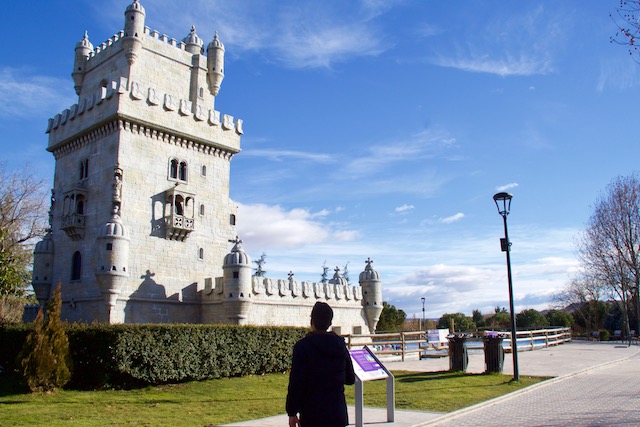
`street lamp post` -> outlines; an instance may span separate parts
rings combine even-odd
[[[425,311],[425,297],[423,297],[421,298],[422,306],[422,325],[421,330],[426,330],[426,326]]]
[[[506,256],[508,283],[510,310],[511,336],[511,349],[513,361],[514,377],[514,381],[519,381],[519,375],[517,349],[517,333],[514,308],[510,253],[511,244],[508,237],[507,218],[510,211],[510,207],[512,196],[511,194],[504,192],[493,195],[494,202],[495,202],[499,213],[503,218],[505,237],[501,241],[501,247],[502,251],[506,252]]]

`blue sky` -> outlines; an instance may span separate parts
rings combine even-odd
[[[638,170],[637,100],[640,90],[640,66],[631,60],[625,48],[608,42],[616,28],[609,16],[619,1],[454,2],[371,0],[351,1],[259,0],[193,1],[143,0],[149,27],[179,40],[186,36],[193,24],[207,44],[216,30],[226,47],[225,76],[215,109],[244,120],[243,151],[232,159],[231,197],[239,204],[238,228],[246,250],[254,260],[266,252],[268,277],[283,278],[292,270],[298,280],[319,280],[323,265],[347,267],[354,282],[369,256],[382,277],[384,299],[418,318],[422,311],[421,296],[426,298],[426,316],[433,319],[447,312],[492,312],[495,305],[508,306],[505,258],[498,245],[504,229],[491,196],[501,190],[514,194],[509,224],[516,310],[548,308],[553,294],[563,287],[576,269],[575,241],[591,213],[590,207],[612,179]],[[76,102],[71,75],[75,45],[87,30],[93,45],[98,45],[122,28],[127,0],[80,1],[50,0],[3,4],[5,41],[0,45],[0,127],[3,158],[18,169],[27,161],[41,177],[53,177],[53,156],[46,151],[46,120]]]

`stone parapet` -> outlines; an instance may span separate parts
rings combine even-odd
[[[221,113],[213,109],[205,109],[199,104],[193,109],[192,102],[167,93],[160,93],[152,87],[133,82],[127,87],[127,79],[121,77],[120,80],[109,82],[107,86],[86,97],[54,117],[49,119],[46,131],[50,136],[48,150],[54,152],[66,144],[77,143],[86,133],[96,129],[96,124],[105,123],[116,117],[127,118],[134,122],[142,123],[154,133],[172,134],[174,139],[187,140],[203,145],[221,149],[232,155],[240,151],[240,137],[243,133],[243,121]]]

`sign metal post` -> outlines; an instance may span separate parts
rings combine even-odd
[[[364,348],[349,351],[353,364],[356,376],[355,387],[355,399],[356,427],[364,427],[363,410],[364,399],[363,385],[365,381],[384,379],[386,380],[386,396],[387,422],[393,422],[395,418],[395,387],[393,374],[389,371],[385,367],[373,353],[369,347],[364,346]]]

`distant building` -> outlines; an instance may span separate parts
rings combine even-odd
[[[170,322],[308,326],[311,306],[318,300],[330,302],[335,312],[334,325],[343,333],[368,333],[374,331],[382,308],[381,280],[368,259],[357,286],[350,286],[337,268],[333,278],[326,283],[297,282],[292,275],[286,280],[252,276],[251,260],[243,250],[236,229],[237,207],[229,197],[230,160],[240,149],[243,121],[215,110],[214,103],[224,77],[224,47],[217,34],[206,47],[194,28],[180,42],[145,26],[145,10],[138,0],[126,7],[124,29],[94,48],[87,34],[76,45],[72,76],[79,102],[48,121],[48,149],[56,158],[50,215],[50,231],[36,246],[32,284],[40,304],[45,304],[57,283],[62,283],[63,317],[70,321],[97,321],[111,323],[157,323]]]

